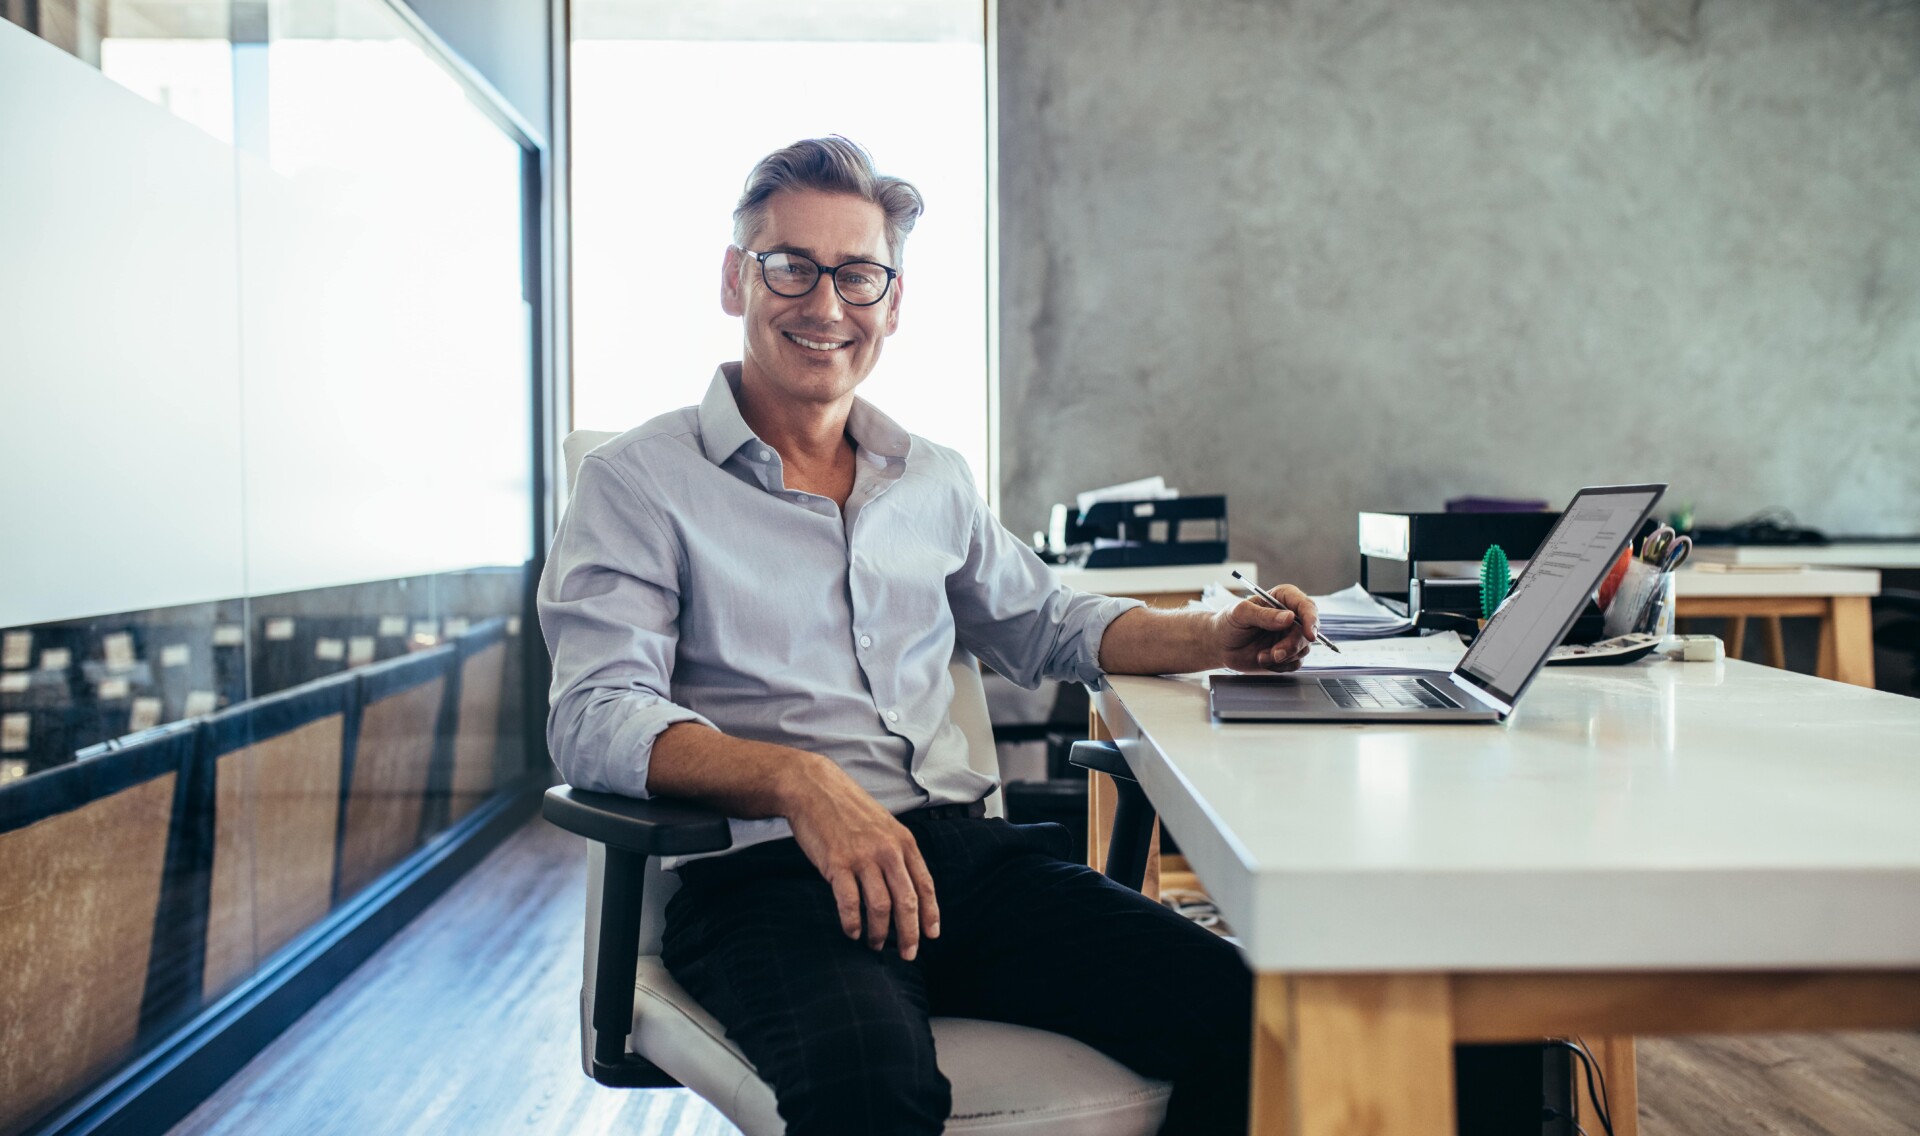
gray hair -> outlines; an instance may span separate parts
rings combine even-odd
[[[744,249],[755,239],[767,220],[767,201],[776,193],[788,190],[810,190],[854,195],[881,208],[885,216],[887,241],[894,268],[901,265],[905,240],[925,206],[918,189],[902,178],[879,175],[867,150],[841,135],[804,139],[770,153],[758,161],[750,172],[734,213],[734,243]]]

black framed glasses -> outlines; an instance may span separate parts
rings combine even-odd
[[[881,263],[864,260],[854,260],[828,268],[801,254],[785,252],[758,252],[742,248],[741,252],[758,260],[764,284],[775,294],[789,298],[805,296],[815,289],[823,275],[831,275],[836,293],[849,306],[870,306],[884,299],[898,271]]]

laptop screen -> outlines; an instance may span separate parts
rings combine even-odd
[[[1512,591],[1463,658],[1455,674],[1489,692],[1511,706],[1576,619],[1626,542],[1632,537],[1663,492],[1665,485],[1639,485],[1582,489],[1530,559]]]

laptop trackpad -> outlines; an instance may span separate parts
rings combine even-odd
[[[1222,711],[1242,709],[1251,710],[1273,710],[1329,706],[1332,700],[1320,683],[1290,675],[1247,675],[1216,675],[1211,680],[1216,708]]]

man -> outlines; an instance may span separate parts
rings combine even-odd
[[[733,817],[734,850],[686,863],[667,915],[663,957],[677,980],[720,1021],[773,1089],[790,1133],[938,1133],[951,1101],[934,1059],[930,1014],[1000,1019],[1075,1036],[1144,1074],[1173,1081],[1166,1132],[1245,1132],[1251,979],[1233,946],[1073,860],[1063,829],[983,819],[979,803],[995,786],[966,765],[966,742],[950,719],[949,660],[957,643],[1028,688],[1049,677],[1098,684],[1104,674],[1295,668],[1307,650],[1317,613],[1297,588],[1276,590],[1291,611],[1245,602],[1221,613],[1173,613],[1071,591],[988,513],[958,455],[906,432],[855,394],[898,325],[905,289],[901,253],[922,201],[908,182],[877,175],[863,149],[840,137],[801,141],[764,158],[749,175],[722,268],[721,306],[745,325],[741,362],[721,366],[702,404],[657,418],[588,454],[540,586],[540,619],[555,665],[549,743],[562,772],[578,788],[700,801]]]

